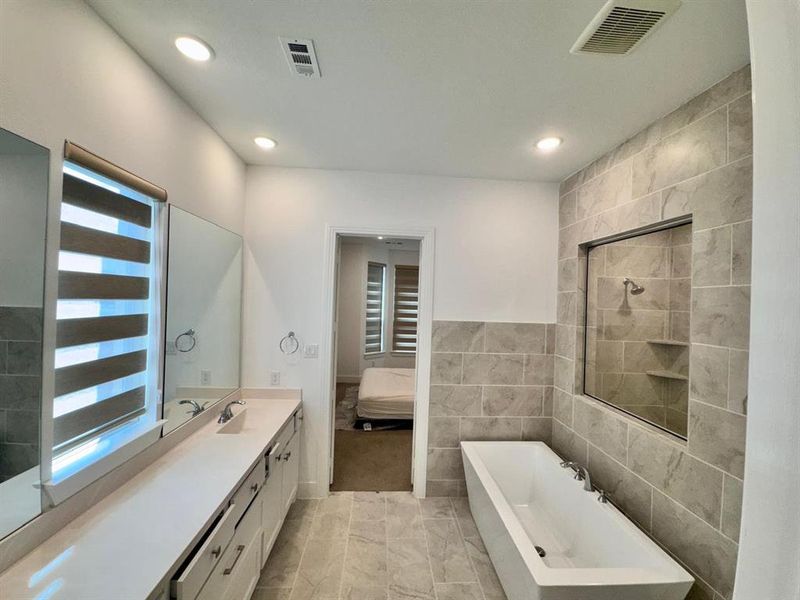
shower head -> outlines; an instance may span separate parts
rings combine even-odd
[[[632,295],[638,295],[644,292],[645,288],[637,284],[631,279],[626,277],[623,281],[624,287],[630,285],[630,291]]]

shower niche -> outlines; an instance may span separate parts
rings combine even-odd
[[[692,223],[682,224],[591,246],[587,249],[585,334],[584,393],[685,439],[687,434],[690,341],[691,259]]]

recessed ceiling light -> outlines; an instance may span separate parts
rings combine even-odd
[[[539,140],[536,144],[537,149],[544,152],[549,152],[559,147],[562,143],[562,139],[557,137],[546,137]]]
[[[379,240],[383,240],[385,238],[382,236],[377,236],[378,241]]]
[[[175,46],[182,54],[191,59],[196,61],[203,62],[209,61],[214,55],[212,48],[207,44],[198,38],[190,36],[182,36],[175,39]]]
[[[265,137],[255,137],[254,140],[255,144],[264,150],[271,150],[277,146],[277,142],[269,138]]]

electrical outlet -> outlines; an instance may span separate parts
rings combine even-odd
[[[272,386],[276,386],[280,385],[281,375],[280,371],[272,371],[270,375],[270,383]]]
[[[308,344],[304,346],[304,358],[317,358],[319,354],[319,348],[318,344]]]
[[[211,371],[209,370],[201,370],[201,385],[210,385],[211,383]]]

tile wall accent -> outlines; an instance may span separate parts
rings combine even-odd
[[[745,67],[658,121],[563,182],[560,191],[559,278],[559,311],[556,332],[552,445],[559,453],[588,465],[597,484],[611,493],[614,502],[693,573],[698,581],[689,597],[695,600],[728,600],[733,592],[741,504],[747,399],[750,279],[750,241],[752,197],[752,135],[749,67]],[[583,312],[585,299],[586,251],[583,243],[690,215],[693,221],[688,440],[684,443],[583,394]]]
[[[42,309],[34,307],[12,307],[2,306],[0,310],[0,483],[39,464],[39,433],[41,390]]]
[[[479,440],[511,440],[550,441],[552,420],[555,334],[555,324],[454,321],[433,321],[428,455],[427,496],[464,496],[466,492],[459,442]]]

